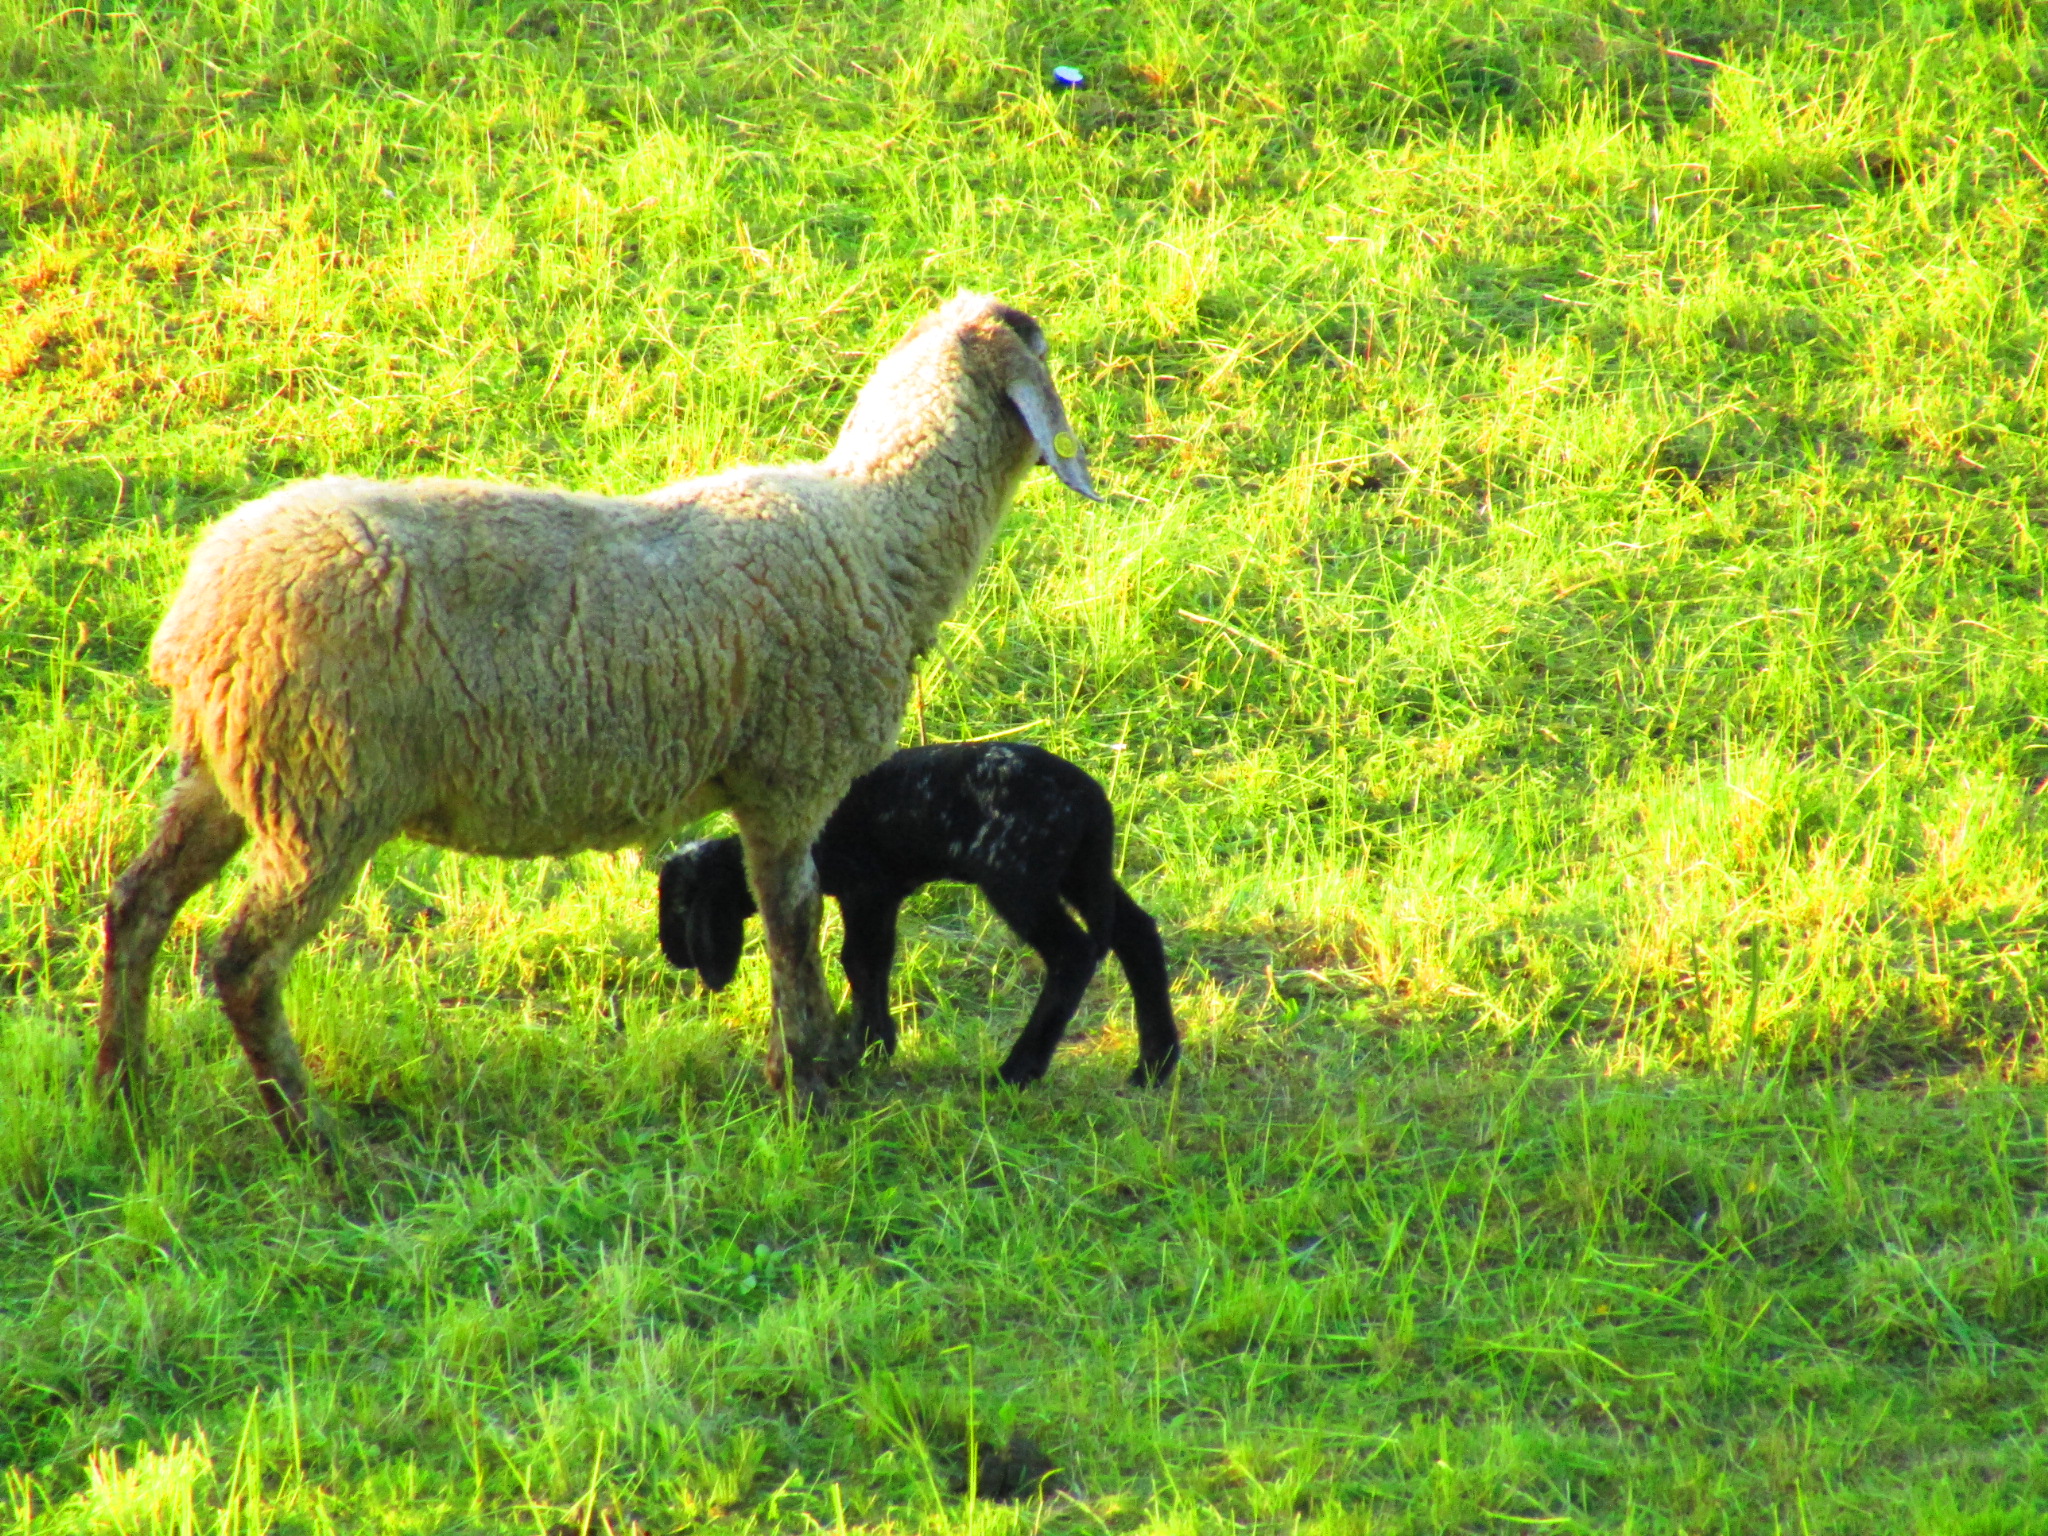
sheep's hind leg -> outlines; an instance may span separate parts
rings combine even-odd
[[[253,1072],[264,1108],[283,1141],[294,1150],[318,1149],[330,1166],[339,1163],[339,1147],[325,1115],[310,1098],[304,1067],[281,1004],[284,976],[294,956],[315,934],[382,839],[357,837],[344,844],[342,851],[289,849],[268,837],[259,843],[254,878],[215,955],[213,973],[219,995]]]
[[[1111,944],[1125,972],[1133,1000],[1139,1044],[1139,1062],[1130,1079],[1134,1086],[1159,1086],[1170,1076],[1181,1055],[1180,1036],[1173,1016],[1165,954],[1156,922],[1119,886],[1114,888],[1115,902]]]
[[[750,831],[742,819],[748,874],[760,911],[771,970],[772,1010],[765,1073],[772,1088],[793,1090],[806,1109],[819,1106],[835,1075],[849,1064],[841,1059],[837,1020],[824,984],[819,954],[821,898],[809,852],[809,837],[795,842],[771,841]]]
[[[135,1116],[146,1117],[147,1021],[152,969],[164,938],[184,902],[216,876],[246,839],[246,825],[222,798],[210,772],[202,760],[188,760],[167,800],[151,845],[118,878],[106,909],[102,988],[98,1019],[97,1081],[104,1096],[124,1101]]]
[[[997,1074],[1002,1083],[1022,1087],[1043,1077],[1070,1020],[1080,1004],[1105,948],[1085,932],[1050,893],[1034,906],[984,889],[996,911],[1044,958],[1046,979],[1028,1022]]]

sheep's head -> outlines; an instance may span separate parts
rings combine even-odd
[[[1048,345],[1044,330],[1032,317],[987,295],[964,290],[951,301],[922,319],[878,367],[848,420],[847,435],[858,439],[875,432],[878,422],[902,422],[915,414],[913,402],[930,401],[932,386],[950,379],[954,388],[965,385],[996,408],[1005,401],[1025,427],[1038,456],[1068,488],[1091,500],[1101,500],[1092,483],[1084,450],[1070,423],[1047,366]]]
[[[1048,343],[1042,327],[1030,316],[988,296],[964,290],[935,316],[955,319],[967,367],[993,379],[1020,414],[1043,462],[1068,488],[1091,500],[1102,500],[1093,486],[1082,447],[1069,421],[1047,367]]]

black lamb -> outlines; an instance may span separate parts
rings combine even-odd
[[[1114,817],[1104,788],[1085,770],[1045,749],[1021,743],[941,744],[900,751],[854,782],[811,848],[819,887],[839,902],[845,935],[840,958],[851,987],[861,1048],[877,1042],[893,1053],[898,1036],[888,999],[898,908],[908,896],[934,880],[975,884],[997,913],[1044,959],[1047,975],[1029,1020],[998,1073],[1003,1082],[1020,1086],[1041,1078],[1103,955],[1115,951],[1133,994],[1140,1047],[1134,1083],[1157,1084],[1170,1074],[1180,1054],[1162,943],[1155,922],[1122,888],[1113,875]],[[741,953],[743,922],[757,911],[737,836],[693,842],[665,861],[660,873],[659,932],[663,952],[676,967],[696,970],[714,991],[730,983]]]

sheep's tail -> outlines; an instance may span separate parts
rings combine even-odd
[[[1122,968],[1132,994],[1139,1041],[1139,1065],[1132,1077],[1135,1082],[1157,1085],[1170,1074],[1180,1055],[1179,1033],[1172,1012],[1166,959],[1157,924],[1120,885],[1113,885],[1113,919],[1109,943]]]
[[[171,695],[173,745],[182,762],[204,761],[229,806],[261,835],[289,826],[308,839],[344,808],[350,815],[376,809],[365,805],[359,759],[366,734],[346,710],[357,692],[335,677],[340,663],[354,653],[385,655],[372,641],[396,630],[386,611],[396,601],[376,568],[366,568],[355,542],[357,522],[322,516],[323,501],[351,482],[309,482],[244,505],[215,525],[201,541],[151,643],[149,675]]]

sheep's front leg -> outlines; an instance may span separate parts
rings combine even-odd
[[[790,1087],[807,1106],[819,1104],[840,1064],[836,1018],[825,987],[819,953],[821,899],[806,837],[797,841],[770,840],[750,832],[742,821],[748,875],[760,911],[770,966],[773,1010],[765,1069],[769,1084],[778,1090]]]

